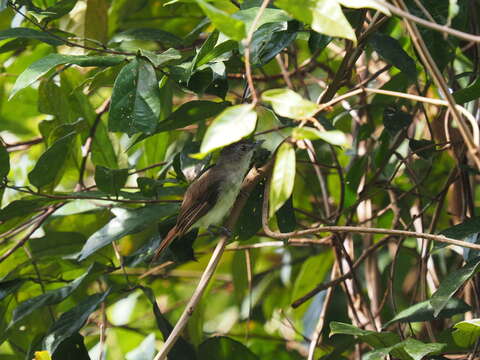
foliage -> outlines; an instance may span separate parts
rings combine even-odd
[[[176,240],[157,264],[150,264],[152,255],[173,224],[187,184],[214,162],[221,148],[244,138],[264,140],[251,165],[268,170],[244,193],[249,196],[233,226],[233,234],[214,277],[193,312],[187,309],[189,323],[171,349],[168,359],[357,359],[419,359],[458,354],[467,358],[478,346],[480,327],[478,298],[479,232],[477,184],[480,172],[479,142],[480,92],[478,35],[480,8],[469,2],[439,0],[394,2],[367,0],[185,0],[137,1],[113,0],[1,0],[0,5],[0,285],[0,359],[93,359],[153,359],[171,333],[194,291],[215,246],[217,235],[199,229]],[[422,27],[404,19],[405,12],[423,19]]]

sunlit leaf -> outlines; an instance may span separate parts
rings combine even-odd
[[[270,216],[272,216],[285,202],[292,194],[295,181],[295,151],[292,145],[285,141],[277,150],[276,157],[271,179],[269,195],[270,205]]]
[[[344,146],[347,145],[347,139],[345,135],[342,131],[336,130],[324,131],[320,131],[314,128],[308,127],[300,127],[302,128],[295,127],[292,132],[292,136],[294,139],[301,140],[307,139],[312,140],[317,140],[319,139],[331,144],[334,145]]]
[[[252,133],[255,128],[257,117],[252,105],[247,104],[243,104],[230,107],[226,109],[213,120],[206,132],[201,145],[200,152],[203,156],[215,150],[238,141]]]
[[[318,111],[318,105],[310,101],[305,99],[297,93],[289,89],[274,89],[265,91],[262,95],[263,100],[270,103],[277,114],[281,116],[299,120],[314,116]]]
[[[93,56],[52,54],[50,54],[31,64],[31,65],[24,71],[19,75],[10,94],[9,100],[20,90],[30,85],[53,68],[59,65],[66,64],[73,64],[85,67],[94,66],[107,67],[117,65],[124,61],[124,56]]]
[[[371,8],[379,11],[385,14],[386,15],[390,15],[390,12],[387,7],[383,6],[380,2],[373,0],[337,0],[341,5],[346,7],[359,9],[357,8]]]
[[[217,8],[210,3],[204,0],[195,0],[196,2],[207,16],[209,17],[213,25],[219,30],[234,40],[240,41],[246,36],[246,32],[245,25],[242,21],[236,19],[224,11]]]
[[[340,37],[356,41],[355,33],[351,26],[345,17],[339,3],[335,0],[299,0],[295,1],[287,0],[276,0],[274,4],[288,13],[295,18],[311,26],[316,32],[335,37]]]
[[[454,325],[455,330],[452,334],[454,340],[457,345],[463,347],[469,347],[474,345],[477,340],[480,336],[480,319],[473,319],[469,320],[466,320],[459,322]]]

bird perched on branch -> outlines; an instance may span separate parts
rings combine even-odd
[[[182,236],[194,228],[206,228],[220,224],[232,207],[239,193],[243,179],[249,169],[252,156],[255,150],[263,141],[242,140],[226,147],[222,150],[216,164],[210,168],[189,185],[186,191],[175,225],[167,234],[153,256],[152,262],[155,262],[175,238]]]

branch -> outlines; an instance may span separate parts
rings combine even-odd
[[[163,347],[155,357],[154,360],[160,360],[165,359],[179,337],[181,333],[187,324],[189,319],[192,315],[214,273],[222,255],[228,240],[228,236],[221,236],[219,241],[206,268],[199,281],[198,285],[174,328],[166,340]],[[244,180],[242,186],[240,193],[225,224],[228,229],[232,229],[237,221],[241,211],[244,207],[250,193],[258,183],[273,166],[273,157],[268,163],[261,168],[252,168]]]

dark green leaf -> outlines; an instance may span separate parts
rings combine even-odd
[[[18,77],[10,94],[9,100],[19,91],[35,82],[39,78],[56,66],[64,64],[73,64],[85,67],[96,66],[104,67],[113,66],[122,63],[126,58],[122,56],[102,56],[72,55],[50,54],[31,64],[25,71],[23,71]]]
[[[383,123],[387,131],[391,136],[395,136],[396,134],[410,125],[412,121],[412,115],[405,112],[397,109],[393,107],[388,107],[384,109],[383,119]]]
[[[432,157],[435,152],[435,143],[429,140],[416,140],[412,139],[409,141],[409,145],[410,149],[421,157],[427,159]]]
[[[258,360],[258,357],[248,348],[239,342],[238,342],[227,337],[213,337],[206,340],[199,346],[198,355],[198,359],[221,360]]]
[[[449,273],[441,282],[439,287],[429,300],[434,310],[434,315],[436,318],[445,307],[450,299],[464,283],[470,279],[478,270],[480,263],[480,257],[475,257],[467,262],[465,265],[458,269]]]
[[[0,179],[6,177],[8,174],[10,170],[10,166],[9,155],[7,150],[4,146],[0,144]]]
[[[44,257],[60,257],[72,254],[78,252],[82,247],[86,240],[86,238],[83,234],[76,232],[48,232],[42,238],[37,238],[33,241],[29,242],[29,246],[33,257],[37,259]]]
[[[117,208],[112,210],[116,216],[106,225],[91,236],[77,256],[77,261],[82,261],[101,248],[129,234],[138,232],[149,226],[153,225],[158,220],[172,214],[178,209],[178,204],[170,204],[153,205],[131,210],[121,208]]]
[[[113,132],[124,132],[131,136],[137,132],[152,133],[155,129],[159,120],[161,108],[160,97],[160,91],[156,74],[154,69],[151,63],[141,58],[134,59],[122,69],[117,78],[114,85],[109,115],[109,130]]]
[[[9,295],[17,291],[24,282],[24,280],[22,279],[16,279],[12,280],[4,281],[0,282],[0,301],[7,297]]]
[[[294,212],[292,197],[286,200],[282,207],[278,210],[276,214],[277,224],[281,232],[290,232],[296,229],[296,223],[295,210]]]
[[[410,80],[415,80],[417,75],[415,62],[403,49],[397,40],[387,35],[377,32],[369,37],[369,42],[378,54],[386,60],[390,64],[396,67],[407,75]]]
[[[56,141],[47,151],[45,151],[38,160],[34,168],[28,175],[29,182],[38,188],[43,187],[52,183],[56,180],[57,176],[60,172],[67,158],[75,133],[71,133]]]
[[[462,300],[453,298],[455,299],[449,299],[445,306],[438,315],[437,317],[434,316],[434,310],[429,300],[424,301],[411,306],[406,309],[401,311],[392,319],[383,325],[384,328],[396,322],[413,322],[430,321],[435,320],[435,318],[448,318],[454,315],[467,312],[472,308]]]
[[[261,215],[263,199],[264,189],[265,183],[259,183],[250,194],[244,207],[236,224],[236,229],[235,233],[237,233],[240,241],[247,240],[254,236],[261,227]]]
[[[167,339],[171,332],[173,328],[169,321],[164,317],[159,308],[156,300],[155,295],[151,289],[146,287],[140,287],[152,305],[152,309],[155,316],[156,321],[158,329],[160,330],[162,334],[164,339]],[[168,357],[172,360],[179,360],[188,359],[195,360],[197,357],[195,352],[195,348],[189,343],[188,343],[181,335],[173,346],[170,352]]]
[[[480,217],[475,217],[468,219],[461,223],[441,231],[439,234],[448,237],[460,240],[465,240],[468,236],[476,234],[480,232]]]
[[[7,206],[0,210],[0,221],[4,222],[10,219],[17,217],[23,216],[26,214],[32,213],[38,211],[52,202],[54,202],[50,199],[40,198],[30,198],[26,199],[15,200],[7,205]]]
[[[286,12],[280,9],[266,7],[261,16],[256,23],[255,31],[259,28],[265,24],[270,23],[280,23],[290,21],[291,19]],[[249,31],[260,9],[260,6],[253,6],[248,8],[243,8],[232,15],[235,18],[244,22],[246,27]]]
[[[42,41],[51,45],[57,46],[62,44],[65,42],[56,38],[48,33],[28,28],[24,28],[18,27],[20,28],[12,28],[0,31],[0,40],[12,38],[23,39],[31,39],[38,40]]]
[[[102,191],[112,194],[117,194],[125,184],[128,177],[128,169],[111,169],[101,166],[96,166],[95,171],[95,182],[98,188]]]
[[[159,42],[167,45],[176,47],[182,44],[182,39],[171,33],[160,29],[150,28],[134,28],[120,33],[113,36],[110,41],[111,43],[116,42],[130,41],[134,40],[153,41]]]
[[[74,7],[77,2],[77,0],[61,0],[57,2],[56,1],[55,5],[49,7],[44,10],[39,12],[39,14],[44,16],[49,19],[57,19],[69,13]]]
[[[473,83],[462,89],[458,90],[453,93],[454,98],[457,103],[462,104],[476,99],[480,97],[480,78],[477,78]]]
[[[84,324],[92,312],[96,310],[99,305],[105,300],[109,293],[109,289],[105,292],[92,295],[88,297],[78,305],[61,315],[59,319],[54,323],[44,341],[44,346],[50,353],[54,353],[56,349],[62,342],[76,333]]]
[[[124,257],[124,265],[127,267],[136,267],[142,265],[148,264],[154,254],[155,250],[159,247],[161,240],[161,238],[158,234],[152,237],[151,237],[149,241],[140,247],[132,254]]]
[[[93,271],[97,273],[100,269],[92,264],[87,270],[86,272],[65,286],[54,290],[45,292],[45,293],[27,300],[19,304],[13,311],[13,317],[9,327],[11,327],[36,310],[51,305],[57,304],[65,299],[76,290]]]
[[[52,356],[52,360],[91,360],[87,349],[84,343],[84,337],[78,333],[74,333],[73,335],[64,340],[60,343],[55,351]]]
[[[327,45],[331,42],[332,38],[332,37],[317,33],[318,32],[311,31],[308,43],[309,48],[312,53],[321,53],[322,50],[326,48]]]

